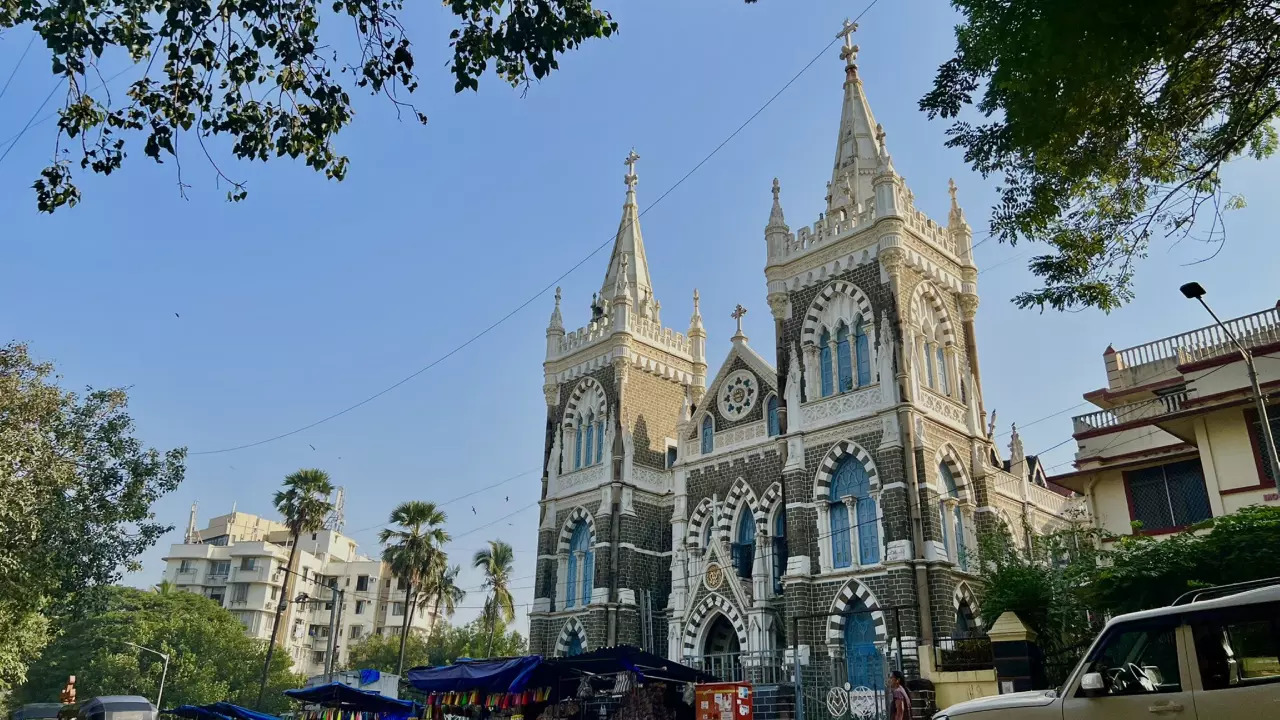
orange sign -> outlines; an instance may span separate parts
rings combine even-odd
[[[750,683],[714,683],[697,685],[695,705],[696,720],[753,720],[752,689]]]

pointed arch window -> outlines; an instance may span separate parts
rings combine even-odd
[[[824,329],[820,338],[820,363],[821,381],[820,385],[822,397],[827,397],[833,394],[834,390],[833,385],[832,367],[831,346],[831,337],[829,332]]]
[[[850,613],[845,616],[844,637],[843,636],[847,681],[851,687],[868,688],[880,691],[884,686],[884,659],[877,644],[875,621],[862,599],[855,596],[846,610]]]
[[[855,561],[860,565],[876,564],[880,558],[877,501],[871,496],[870,479],[862,462],[852,455],[847,455],[836,470],[830,489],[830,502],[829,511],[834,568],[850,567]]]
[[[707,414],[702,421],[701,434],[701,454],[710,454],[714,448],[714,422],[710,414]]]
[[[939,525],[942,544],[949,558],[962,570],[969,570],[969,551],[964,513],[959,501],[960,495],[954,474],[946,461],[939,463],[938,471],[941,482],[942,497],[939,501]]]
[[[584,651],[581,638],[577,632],[571,632],[567,646],[563,656],[570,657],[581,655]]]
[[[755,525],[753,513],[745,501],[739,515],[732,552],[732,557],[737,575],[745,579],[751,579],[754,559],[755,539]]]
[[[836,344],[838,379],[839,392],[847,392],[853,389],[853,378],[852,361],[849,334],[847,326],[841,323],[837,330],[836,337]]]
[[[604,421],[602,417],[596,421],[596,447],[595,460],[597,463],[602,462],[603,458],[604,440]]]
[[[589,411],[586,416],[584,424],[585,428],[585,452],[583,461],[583,465],[590,466],[593,462],[593,454],[595,447],[595,426],[593,413]]]
[[[709,511],[704,521],[703,534],[703,548],[708,550],[711,546],[714,526],[714,520],[712,515]]]
[[[566,570],[566,579],[565,608],[571,608],[580,605],[585,605],[590,602],[593,583],[594,555],[591,545],[590,530],[585,520],[579,518],[574,527],[570,541]]]
[[[947,365],[944,348],[940,345],[935,345],[935,350],[938,380],[938,389],[945,395],[950,395],[950,388]]]
[[[776,436],[780,434],[780,427],[778,415],[778,399],[777,395],[770,395],[766,403],[767,431],[769,436]]]
[[[860,317],[855,323],[854,338],[854,347],[856,358],[857,383],[859,387],[869,385],[871,381],[870,376],[870,361],[869,342],[864,323]]]

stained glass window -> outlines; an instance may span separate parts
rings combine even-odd
[[[780,434],[780,430],[778,414],[778,399],[776,395],[771,395],[766,403],[767,417],[767,430],[769,436],[775,436]]]
[[[714,448],[714,422],[709,414],[704,419],[702,424],[701,441],[701,450],[702,454],[710,454]]]
[[[853,381],[851,351],[847,326],[841,324],[837,331],[836,337],[838,380],[838,387],[840,392],[846,392],[853,389]]]
[[[876,504],[870,496],[870,480],[863,463],[850,454],[844,458],[835,473],[830,490],[830,515],[834,567],[849,567],[853,560],[851,525],[855,525],[859,544],[858,563],[863,564],[873,564],[879,561],[879,542]],[[847,507],[843,501],[844,496],[856,499],[856,516],[851,518]]]
[[[857,381],[859,386],[869,385],[871,381],[870,363],[869,340],[865,330],[864,324],[860,318],[855,324],[855,349],[857,369]]]

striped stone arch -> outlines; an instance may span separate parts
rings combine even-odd
[[[585,377],[576,384],[565,406],[563,417],[563,424],[568,427],[573,426],[575,418],[587,410],[592,410],[596,418],[602,419],[606,417],[607,411],[607,398],[604,388],[594,377]]]
[[[865,324],[868,337],[875,338],[874,329],[875,318],[870,300],[859,287],[849,282],[839,280],[828,284],[817,295],[806,312],[801,340],[802,344],[814,344],[818,342],[822,328],[826,327],[834,333],[835,325],[832,321],[838,318],[852,324],[856,316],[860,316]]]
[[[918,327],[922,323],[921,310],[926,306],[932,310],[937,320],[939,339],[946,345],[954,344],[955,338],[949,314],[935,286],[929,280],[923,280],[913,289],[912,299],[908,306],[911,314],[911,323]]]
[[[972,613],[975,621],[981,628],[982,620],[980,614],[980,607],[976,597],[968,583],[962,581],[957,585],[953,594],[953,607],[958,614],[962,603],[967,603],[968,607]]]
[[[759,503],[753,491],[742,477],[738,477],[730,490],[722,507],[718,523],[722,536],[732,537],[733,521],[737,514],[741,503],[745,502],[751,513],[758,530],[762,522]]]
[[[935,453],[933,470],[936,476],[936,468],[944,463],[952,473],[957,482],[957,490],[960,500],[976,500],[972,492],[972,481],[960,455],[950,443],[944,443]],[[941,479],[939,478],[935,481],[937,493],[942,494]]]
[[[770,517],[773,513],[775,508],[779,505],[782,499],[782,487],[780,482],[775,481],[766,490],[760,500],[760,514],[767,526]],[[773,528],[767,528],[771,531]]]
[[[589,650],[585,628],[577,617],[571,617],[565,623],[560,632],[556,642],[555,652],[555,656],[562,657],[567,653],[570,643],[575,635],[579,640],[580,645],[584,652]]]
[[[711,498],[703,498],[695,507],[687,523],[686,546],[701,546],[702,531],[705,522],[709,521],[712,508]]]
[[[596,531],[592,514],[584,508],[580,506],[573,509],[562,526],[559,536],[558,551],[565,554],[569,551],[573,530],[578,520],[585,520],[590,534],[590,545],[594,546],[596,542]]]
[[[856,443],[850,440],[841,440],[832,446],[820,464],[815,477],[814,493],[815,501],[825,501],[828,497],[833,474],[841,461],[847,456],[851,455],[857,458],[863,465],[868,475],[870,484],[874,488],[879,486],[878,472],[875,464],[869,452]]]
[[[699,644],[706,630],[717,615],[724,615],[732,625],[739,639],[740,649],[748,648],[747,627],[741,614],[729,599],[718,593],[711,593],[703,598],[690,614],[684,625],[683,640],[684,655],[687,657],[701,655]]]
[[[827,633],[827,642],[829,646],[841,646],[844,641],[844,632],[847,616],[841,614],[852,606],[855,597],[861,600],[863,605],[869,610],[875,628],[876,642],[886,642],[887,636],[885,618],[875,597],[867,587],[855,579],[850,579],[841,588],[830,605]]]

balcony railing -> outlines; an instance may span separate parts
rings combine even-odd
[[[1116,360],[1120,369],[1173,359],[1180,363],[1200,360],[1236,352],[1235,346],[1220,326],[1213,325],[1116,352]],[[1280,342],[1280,308],[1272,308],[1260,312],[1229,320],[1223,323],[1244,346],[1251,347]]]
[[[1075,508],[1079,501],[1072,497],[1061,495],[1056,492],[1013,476],[998,476],[995,484],[996,492],[1018,501],[1025,501],[1047,512],[1061,515]]]
[[[752,652],[715,654],[684,657],[684,664],[698,669],[715,676],[725,682],[749,682],[758,685],[791,683],[791,671],[784,661],[784,652],[780,650]]]
[[[1078,433],[1110,427],[1138,420],[1157,417],[1163,415],[1180,411],[1188,397],[1186,390],[1179,391],[1138,402],[1073,417],[1074,432]]]

